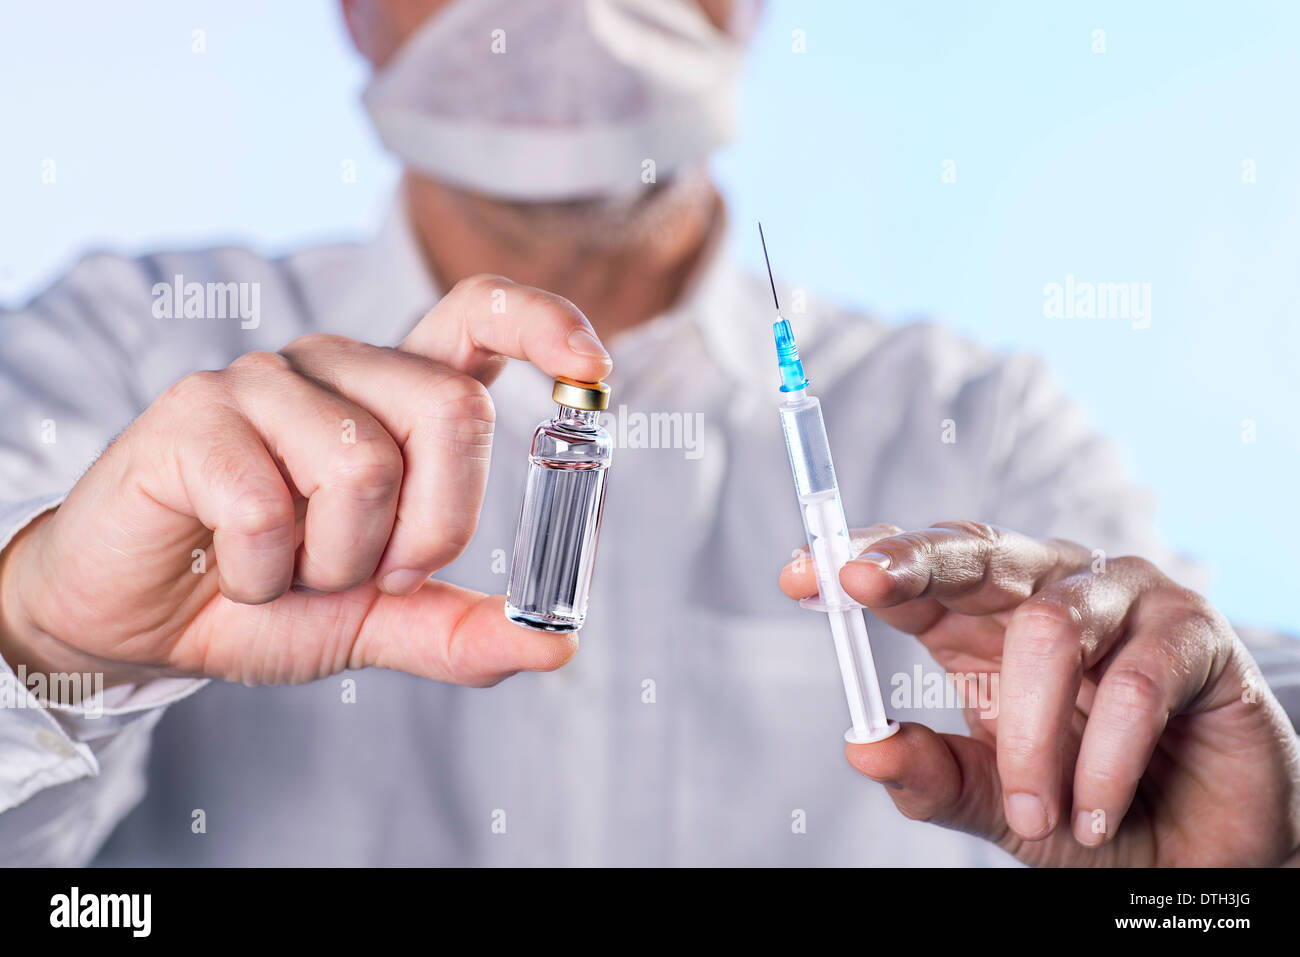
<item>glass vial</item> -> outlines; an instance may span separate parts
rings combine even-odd
[[[557,377],[552,396],[559,403],[556,415],[539,426],[532,441],[529,469],[506,592],[506,615],[514,622],[547,632],[568,632],[580,630],[585,619],[612,445],[609,434],[596,422],[601,410],[608,408],[609,388],[603,383],[584,383]]]

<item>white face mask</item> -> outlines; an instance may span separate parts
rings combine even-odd
[[[735,136],[741,43],[713,26],[693,0],[458,0],[429,18],[369,84],[362,97],[382,142],[414,170],[451,185],[498,198],[522,202],[553,202],[632,193],[698,162]]]

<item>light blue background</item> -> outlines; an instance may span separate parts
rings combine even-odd
[[[1269,3],[898,3],[772,0],[753,45],[743,139],[716,163],[738,228],[763,217],[784,278],[807,289],[894,316],[930,315],[991,346],[1041,353],[1100,429],[1120,442],[1137,480],[1160,491],[1159,526],[1173,544],[1212,565],[1214,600],[1235,620],[1298,631],[1295,485],[1300,448],[1296,377],[1300,366],[1300,3]],[[5,4],[0,20],[0,303],[21,303],[90,246],[127,250],[236,240],[270,251],[371,230],[384,210],[396,171],[370,135],[356,97],[365,76],[332,2],[46,0],[38,4]],[[1141,332],[1122,320],[1050,320],[1043,317],[1043,285],[1077,280],[1152,283],[1152,325]],[[754,266],[760,260],[748,228],[735,230],[736,254]],[[55,160],[57,184],[40,183],[45,159]],[[207,53],[190,52],[195,29],[206,30]],[[1255,160],[1258,183],[1241,182],[1245,158]],[[357,163],[357,183],[342,183],[341,163]],[[807,53],[791,52],[794,30],[805,31]],[[942,162],[952,159],[958,182],[941,182]],[[1256,443],[1241,442],[1245,418],[1256,423]],[[1106,53],[1091,52],[1096,29],[1105,30]]]

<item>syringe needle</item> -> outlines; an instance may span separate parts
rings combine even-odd
[[[767,251],[765,243],[765,239],[760,220],[758,226],[765,260],[765,264],[769,275],[769,280],[777,313],[780,314],[780,309]]]

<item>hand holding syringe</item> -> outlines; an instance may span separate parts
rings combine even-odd
[[[760,234],[777,312],[774,330],[784,400],[779,409],[819,591],[818,597],[801,601],[802,606],[827,613],[852,722],[845,740],[860,744],[883,740],[898,731],[898,723],[887,721],[861,607],[844,592],[839,580],[840,569],[852,558],[850,538],[836,481],[819,399],[806,393],[808,384],[789,323],[781,316],[760,223]]]
[[[854,727],[845,738],[873,745],[845,749],[850,764],[865,777],[888,785],[887,795],[907,815],[981,836],[1013,851],[1023,864],[1061,866],[1202,864],[1208,860],[1236,866],[1300,864],[1300,820],[1293,798],[1300,788],[1293,723],[1230,624],[1204,598],[1176,583],[1143,558],[1126,557],[1098,565],[1091,547],[1059,538],[1043,539],[976,521],[948,522],[906,533],[889,525],[862,531],[872,539],[869,553],[852,559],[818,402],[810,396],[790,329],[778,311],[775,330],[785,402],[780,407],[814,568],[801,558],[781,573],[785,594],[828,611]],[[896,726],[885,718],[861,613],[852,601],[869,602],[874,614],[899,631],[915,635],[945,671],[962,671],[957,689],[971,723],[972,735],[942,734],[912,722],[890,741]],[[1227,807],[1237,812],[1229,829],[1201,826]],[[1242,687],[1251,688],[1251,706],[1242,709]]]

